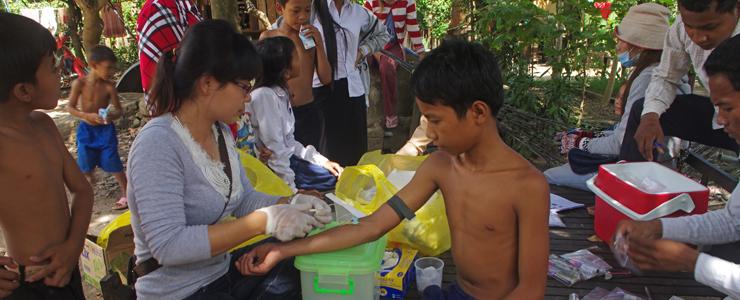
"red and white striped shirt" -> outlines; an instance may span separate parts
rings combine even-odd
[[[371,11],[378,17],[379,21],[385,23],[388,15],[392,10],[393,19],[396,31],[396,36],[399,43],[403,42],[408,33],[413,50],[417,52],[422,52],[426,49],[423,44],[420,30],[416,16],[416,7],[415,0],[396,0],[393,4],[383,3],[382,9],[379,1],[384,0],[366,0],[364,6]]]

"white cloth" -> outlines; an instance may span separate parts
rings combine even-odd
[[[700,215],[661,219],[663,231],[663,238],[693,244],[704,245],[723,244],[740,241],[740,186],[735,188],[725,208]],[[734,299],[740,299],[740,265],[730,262],[702,253],[697,261],[694,273],[695,279],[699,282],[729,295]]]
[[[295,120],[289,100],[289,93],[281,87],[260,87],[251,92],[252,101],[247,106],[247,110],[251,115],[251,120],[258,142],[262,144],[273,153],[268,162],[269,167],[282,179],[295,190],[295,173],[290,167],[290,159],[293,155],[317,165],[322,166],[329,160],[322,155],[311,145],[305,146],[295,140],[294,134],[295,128]]]
[[[684,27],[684,23],[679,15],[673,25],[670,27],[664,43],[663,51],[660,64],[653,72],[653,77],[650,84],[647,89],[645,103],[642,114],[653,113],[661,114],[669,108],[675,99],[677,87],[681,84],[681,78],[687,74],[692,65],[702,85],[709,91],[708,81],[708,77],[703,68],[704,63],[713,50],[704,50],[692,41],[689,37]],[[739,21],[732,35],[737,35],[740,31],[740,23]],[[716,123],[716,112],[713,121],[713,127],[716,129],[722,128]]]
[[[365,94],[365,88],[362,80],[360,71],[355,65],[357,58],[358,49],[363,49],[362,54],[366,56],[380,50],[389,39],[389,35],[386,30],[376,31],[371,26],[376,17],[369,11],[360,5],[348,0],[345,0],[340,13],[337,9],[334,0],[316,0],[319,1],[327,1],[330,13],[335,22],[342,27],[336,29],[337,45],[337,68],[334,78],[335,80],[347,78],[349,87],[349,97],[358,97]],[[372,30],[373,32],[363,44],[359,45],[362,32],[367,32]],[[323,29],[318,18],[314,18],[312,22],[315,27],[323,34]],[[322,86],[316,73],[314,77],[313,87],[318,87]]]

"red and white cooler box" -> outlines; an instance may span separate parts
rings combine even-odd
[[[674,217],[692,214],[701,214],[707,212],[709,191],[706,187],[690,179],[675,171],[655,162],[634,162],[628,163],[601,165],[596,176],[587,181],[587,185],[595,195],[595,216],[594,227],[597,236],[604,241],[610,241],[619,221],[626,219],[645,221],[666,217]]]

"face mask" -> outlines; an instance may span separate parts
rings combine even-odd
[[[634,58],[630,58],[629,51],[625,51],[627,52],[619,53],[618,58],[621,64],[624,68],[628,68],[633,67],[636,63],[637,59],[638,60],[640,56],[639,52]]]

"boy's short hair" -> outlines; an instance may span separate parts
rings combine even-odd
[[[97,45],[92,48],[89,52],[89,59],[91,62],[100,63],[108,61],[115,63],[118,61],[113,50],[106,46],[102,45]]]
[[[740,34],[726,40],[716,47],[707,59],[703,66],[708,76],[713,76],[719,74],[723,74],[727,76],[733,87],[736,91],[740,91]]]
[[[700,13],[705,11],[711,7],[712,3],[716,3],[715,10],[717,12],[724,13],[731,12],[736,8],[737,4],[737,0],[679,0],[678,5],[689,11]]]
[[[419,64],[412,75],[411,80],[412,89],[419,100],[431,104],[439,104],[452,107],[460,118],[464,117],[467,111],[476,100],[484,101],[490,108],[493,116],[497,115],[503,103],[504,97],[502,76],[497,60],[491,51],[479,44],[456,39],[447,39],[440,46],[429,53]]]
[[[26,17],[10,13],[0,12],[0,41],[2,41],[2,46],[0,46],[0,102],[4,102],[9,99],[11,90],[16,84],[23,83],[36,83],[36,73],[44,57],[52,55],[56,49],[56,44],[54,39],[50,32],[38,23]]]

